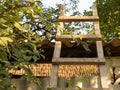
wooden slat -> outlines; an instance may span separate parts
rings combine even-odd
[[[52,66],[51,74],[50,83],[50,87],[57,87],[58,73],[58,65],[54,64]],[[55,44],[54,52],[53,57],[56,58],[60,58],[61,50],[61,41],[56,41]]]
[[[104,60],[105,62],[104,58],[53,58],[53,59],[52,63],[57,64],[72,64],[70,65],[77,64],[75,65],[79,64],[77,65],[82,64],[94,64],[92,65],[97,64],[105,64]]]
[[[50,90],[78,90],[80,89],[74,88],[50,88]],[[102,89],[96,88],[84,88],[80,90],[111,90],[108,88],[100,88]],[[48,90],[49,90],[49,89],[48,88]]]
[[[97,54],[99,58],[104,58],[104,54],[103,50],[102,41],[96,41],[97,50]]]
[[[97,55],[97,56],[101,58],[102,57],[103,59],[104,56],[102,50],[103,52],[102,46],[102,42],[100,41],[96,41]],[[95,34],[100,34],[100,32],[99,21],[95,21],[94,24]],[[101,90],[102,86],[102,79],[100,69],[100,65],[98,65],[99,69],[98,67],[99,75],[99,82],[98,80],[99,84],[100,85],[98,85]],[[92,9],[93,11],[93,16],[98,16],[96,5],[93,5]]]
[[[57,82],[58,76],[57,78],[58,72],[58,65],[53,64],[51,73],[50,86],[53,87],[57,87]],[[56,58],[60,58],[61,50],[61,41],[56,41],[54,51],[53,57]]]
[[[83,39],[88,40],[96,40],[94,41],[98,40],[102,40],[101,37],[100,33],[99,35],[60,35],[56,36],[56,40],[58,41],[62,41],[66,40],[67,41],[75,39],[80,39],[85,40]]]
[[[53,57],[58,58],[60,58],[61,50],[62,44],[61,46],[61,41],[56,41],[55,44]]]
[[[72,22],[85,21],[93,22],[94,21],[98,21],[99,19],[99,17],[97,16],[61,16],[58,18],[58,22]]]
[[[50,87],[57,87],[57,83],[58,77],[57,78],[58,72],[58,65],[53,65],[52,68],[50,81]]]

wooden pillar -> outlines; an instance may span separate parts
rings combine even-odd
[[[52,65],[52,68],[50,82],[50,87],[57,87],[58,75],[58,65],[54,65],[56,64]],[[54,51],[53,61],[58,59],[59,57],[60,59],[61,47],[61,42],[60,41],[56,41]]]
[[[58,65],[54,64],[52,66],[51,76],[50,81],[50,87],[51,87],[54,88],[52,87],[57,87],[58,75]],[[61,51],[61,47],[62,45],[61,41],[56,41],[55,44],[54,52],[53,56],[53,60],[52,61],[56,60],[60,58]],[[64,27],[64,26],[63,22],[59,22],[59,27],[58,25],[57,30],[56,37],[61,35],[63,31]],[[65,6],[63,5],[61,5],[60,10],[60,16],[58,17],[63,16],[64,16],[65,12]]]
[[[100,76],[99,82],[100,84],[99,85],[100,87],[98,88],[108,88],[107,82],[108,84],[107,80],[107,76],[106,67],[105,65],[98,65],[99,69],[99,78]],[[102,41],[96,41],[97,52],[98,58],[101,58],[99,59],[104,60],[104,56],[102,44]],[[97,35],[101,35],[100,30],[99,21],[94,21],[94,27],[96,36]],[[93,5],[92,10],[93,8],[93,16],[98,16],[98,14],[97,10],[96,5]]]

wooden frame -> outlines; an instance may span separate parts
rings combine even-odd
[[[89,64],[94,65],[92,64],[102,65],[100,64],[104,65],[105,63],[105,61],[103,53],[103,49],[102,44],[100,31],[99,24],[99,18],[97,12],[96,6],[93,6],[93,16],[64,16],[65,14],[65,8],[62,4],[60,11],[60,15],[58,20],[59,24],[58,29],[57,27],[56,39],[54,53],[52,61],[53,66],[52,69],[50,84],[50,87],[52,87],[52,90],[62,90],[57,88],[57,79],[58,65],[61,64]],[[95,40],[96,42],[97,52],[98,58],[60,58],[61,48],[61,43],[62,45],[61,41],[66,41],[64,40],[68,41],[74,39],[72,38],[79,39],[82,37],[82,39],[91,40]],[[75,36],[67,35],[62,35],[63,29],[64,31],[64,26],[63,22],[72,22],[72,21],[76,22],[81,21],[86,22],[84,21],[94,22],[94,24],[95,34],[93,35],[73,35]],[[103,87],[101,83],[101,75],[103,74],[99,74],[100,79],[99,84],[100,82],[99,88],[101,89],[81,89],[84,90],[110,90],[108,89],[103,89]],[[99,73],[102,73],[101,70],[102,67],[99,68]],[[68,90],[72,90],[74,89],[70,89]],[[55,88],[55,89],[53,88],[54,86]],[[67,90],[66,88],[65,90]]]

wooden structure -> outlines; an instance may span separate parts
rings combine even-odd
[[[102,43],[101,38],[102,38],[101,36],[99,24],[99,18],[97,12],[96,6],[94,4],[93,9],[93,16],[65,16],[65,9],[64,5],[61,5],[60,14],[58,21],[59,21],[59,25],[57,29],[56,38],[55,46],[54,51],[54,53],[52,61],[51,80],[50,78],[50,88],[53,90],[62,90],[58,88],[57,87],[58,71],[58,65],[61,64],[89,64],[89,65],[91,64],[95,64],[99,66],[99,74],[100,82],[99,80],[100,87],[97,89],[84,89],[87,90],[107,90],[109,89],[104,89],[102,88],[107,88],[103,86],[107,83],[104,82],[105,79],[106,78],[102,77],[103,76],[106,74],[104,70],[105,70],[105,59],[104,57]],[[83,22],[87,21],[94,22],[94,26],[95,34],[93,35],[83,35],[82,38],[84,39],[91,40],[95,40],[96,42],[97,54],[97,58],[62,58],[60,57],[62,44],[62,41],[65,40],[67,41],[72,40],[72,36],[70,35],[62,35],[64,27],[64,23],[62,22],[73,22],[71,21],[76,22]],[[79,35],[76,35],[75,38],[79,38]],[[76,90],[74,89],[68,89],[71,90]],[[104,80],[102,80],[103,78],[104,78]],[[66,88],[65,90],[67,90]]]

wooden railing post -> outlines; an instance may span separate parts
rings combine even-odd
[[[53,64],[52,67],[51,75],[50,82],[50,87],[57,87],[58,75],[58,65],[57,64]],[[60,58],[61,50],[62,45],[61,41],[56,41],[55,44],[54,52],[52,61],[57,60]],[[57,28],[57,30],[56,37],[61,35],[63,31],[64,27],[63,22],[59,22],[59,24]],[[64,16],[65,14],[65,7],[66,6],[62,5],[60,7],[60,16]]]
[[[108,88],[107,82],[107,78],[106,75],[107,77],[106,66],[104,65],[98,65],[99,70],[98,68],[99,74],[99,88]],[[102,58],[104,58],[104,54],[103,49],[102,41],[96,41],[97,52],[98,58],[102,59],[101,60],[106,60]],[[97,35],[101,35],[100,30],[99,21],[94,21],[94,27],[96,36]],[[94,4],[92,8],[93,10],[93,16],[98,16],[97,8],[95,4]],[[104,61],[104,62],[105,62],[106,61]]]

